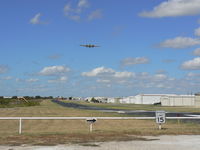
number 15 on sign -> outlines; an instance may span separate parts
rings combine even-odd
[[[161,124],[165,123],[166,119],[165,118],[165,111],[156,111],[156,123]]]

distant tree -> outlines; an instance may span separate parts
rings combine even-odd
[[[0,105],[9,105],[10,101],[11,100],[5,99],[1,99],[0,101]]]
[[[69,97],[69,100],[72,100],[73,98],[74,97]]]
[[[99,103],[100,102],[93,97],[91,100],[91,102],[95,103]]]
[[[17,96],[12,96],[12,99],[17,99]]]
[[[53,96],[48,96],[50,97],[46,97],[49,99],[53,99]]]
[[[24,98],[28,100],[33,99],[33,97],[28,96],[24,96]]]
[[[42,97],[38,95],[39,96],[35,96],[35,99],[41,99]]]
[[[200,96],[200,92],[196,93],[195,92],[195,96]]]

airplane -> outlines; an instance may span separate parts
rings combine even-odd
[[[81,46],[89,48],[100,47],[100,46],[95,45],[91,44],[88,44],[84,45],[79,45]]]

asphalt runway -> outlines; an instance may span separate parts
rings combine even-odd
[[[64,107],[74,108],[77,109],[94,110],[100,111],[103,112],[108,112],[112,113],[125,114],[130,116],[147,117],[155,117],[155,111],[136,110],[130,110],[114,109],[105,108],[90,106],[74,103],[67,103],[57,100],[52,100],[52,102],[56,103]],[[183,112],[166,112],[166,117],[185,117],[200,116],[200,113]],[[192,120],[188,119],[190,120],[183,120],[183,122],[193,122],[200,123],[200,120]]]

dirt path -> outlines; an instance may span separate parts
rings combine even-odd
[[[15,146],[9,147],[11,146],[0,146],[0,150],[199,150],[200,148],[200,135],[182,135],[178,136],[168,136],[148,137],[144,137],[152,140],[148,141],[136,141],[116,142],[115,142],[93,143],[80,145],[67,145],[47,146],[21,146],[19,147]]]

